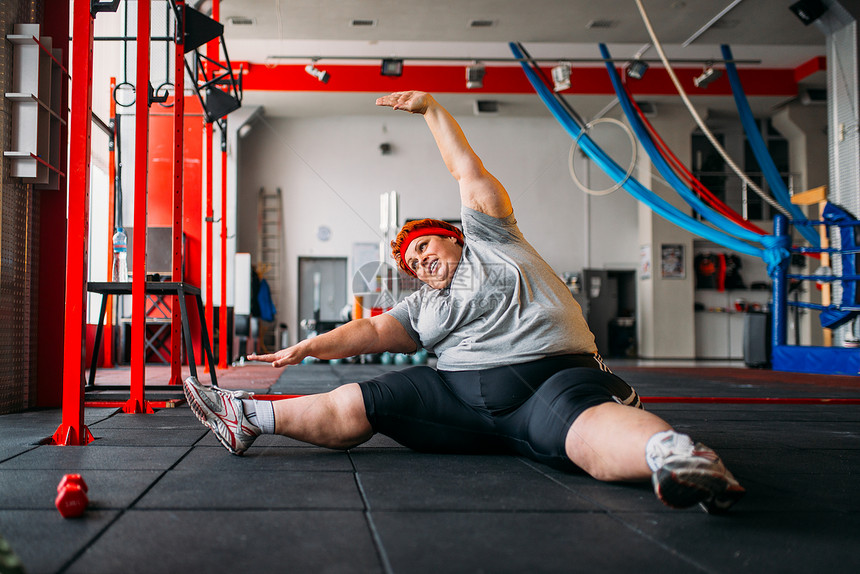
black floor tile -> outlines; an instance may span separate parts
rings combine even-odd
[[[34,469],[57,470],[65,473],[89,470],[159,470],[169,468],[188,452],[188,447],[141,447],[119,446],[96,446],[97,441],[86,446],[41,446],[0,464],[0,469]]]
[[[786,513],[765,513],[739,505],[729,515],[720,517],[689,514],[636,514],[624,515],[624,520],[632,527],[696,562],[706,571],[731,573],[736,572],[818,572],[851,573],[860,571],[860,555],[857,551],[857,534],[860,530],[860,515],[845,513],[790,512]]]
[[[21,560],[27,574],[44,574],[57,572],[80,551],[84,549],[116,516],[119,511],[96,511],[88,512],[85,517],[73,519],[63,519],[56,510],[0,510],[0,533],[15,553]]]
[[[587,513],[397,512],[373,512],[373,519],[394,572],[416,574],[492,572],[497,573],[584,572],[695,572],[693,565],[654,542],[638,535],[607,515]]]
[[[205,469],[214,473],[225,471],[240,471],[249,473],[249,477],[260,471],[292,470],[315,471],[332,471],[351,472],[353,468],[348,453],[319,448],[295,447],[253,447],[240,457],[231,454],[220,445],[216,447],[197,446],[176,466],[177,470],[190,470]]]
[[[664,505],[657,499],[650,482],[632,483],[612,483],[598,481],[588,475],[567,473],[545,467],[538,467],[549,478],[601,510],[609,512],[680,512]]]
[[[51,438],[62,422],[62,415],[60,410],[36,410],[0,416],[0,461],[6,460],[33,449],[37,445]],[[94,425],[112,415],[117,409],[99,409],[85,409],[85,422],[87,426]]]
[[[127,507],[136,499],[161,475],[163,471],[137,470],[88,470],[81,473],[88,488],[89,510],[104,509],[122,509]],[[11,470],[0,468],[0,509],[54,509],[57,487],[66,472],[55,470]]]
[[[529,469],[519,469],[484,473],[456,471],[388,472],[361,472],[358,476],[368,501],[371,511],[385,510],[466,511],[589,511],[600,510],[597,506],[548,478]]]
[[[200,424],[189,407],[182,407],[160,410],[150,414],[136,414],[118,413],[106,418],[91,426],[92,429],[111,428],[140,429],[157,429],[170,430],[193,427]]]
[[[214,471],[208,468],[187,471],[174,470],[168,473],[135,505],[136,509],[254,510],[263,511],[282,509],[325,509],[362,510],[364,506],[354,475],[346,472],[258,471],[237,470],[229,471]]]
[[[363,573],[383,572],[363,513],[340,511],[292,511],[274,510],[262,512],[236,511],[196,511],[173,510],[169,511],[128,511],[69,568],[68,573],[99,574],[113,574],[202,572],[219,573],[265,572],[316,573],[322,572]]]
[[[350,455],[358,473],[371,472],[387,472],[416,473],[435,472],[490,473],[514,471],[521,471],[524,467],[517,457],[503,455],[458,455],[418,453],[410,450],[390,452],[386,450],[368,449],[364,450],[354,449]]]
[[[96,441],[97,446],[186,446],[190,446],[195,444],[209,433],[208,429],[200,425],[193,428],[180,427],[175,429],[154,428],[150,429],[128,428],[109,428],[95,427],[91,429]]]

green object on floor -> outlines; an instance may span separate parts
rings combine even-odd
[[[6,540],[0,535],[0,574],[25,574],[23,563],[19,557],[14,552]]]

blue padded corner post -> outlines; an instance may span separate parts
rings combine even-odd
[[[786,257],[778,266],[775,272],[771,275],[773,295],[772,308],[772,349],[786,344],[787,338],[787,271],[790,259]],[[788,236],[788,220],[783,214],[777,214],[774,218],[774,236]]]
[[[846,277],[856,275],[858,254],[854,252],[858,248],[857,235],[858,228],[850,223],[856,223],[854,216],[838,206],[828,202],[822,213],[822,219],[829,225],[838,226],[839,230],[840,243],[841,276]],[[846,309],[857,305],[858,301],[857,280],[842,279],[841,284],[842,295],[840,308],[823,310],[820,316],[820,320],[822,327],[834,329],[846,324],[857,316],[859,312]]]

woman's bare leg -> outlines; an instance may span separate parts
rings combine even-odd
[[[353,383],[339,387],[331,392],[275,401],[273,405],[275,416],[276,434],[285,436],[320,446],[338,449],[346,449],[367,441],[374,434],[367,417],[359,384]]]
[[[652,472],[646,461],[646,444],[654,434],[671,429],[670,425],[655,415],[644,410],[615,403],[604,403],[585,410],[574,422],[568,433],[565,444],[567,456],[579,467],[595,478],[607,481],[625,481],[644,480],[650,478]]]

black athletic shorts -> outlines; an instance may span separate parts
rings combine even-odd
[[[547,358],[527,363],[474,371],[439,371],[423,365],[390,372],[360,384],[367,416],[375,432],[381,433],[414,450],[439,453],[487,453],[514,452],[543,463],[568,470],[576,468],[566,455],[565,442],[568,431],[576,418],[586,409],[609,401],[642,408],[638,395],[628,384],[613,374],[594,355],[568,355]]]

